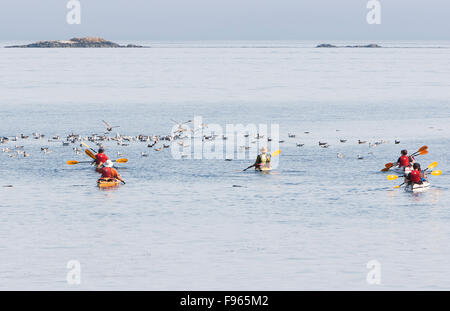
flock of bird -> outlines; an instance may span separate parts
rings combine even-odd
[[[204,123],[194,128],[187,125],[193,121],[178,122],[172,119],[175,124],[172,132],[168,135],[144,135],[130,136],[117,134],[113,136],[110,135],[113,129],[120,126],[112,126],[107,122],[102,120],[106,127],[106,131],[102,134],[93,134],[86,136],[72,133],[68,135],[63,139],[58,135],[52,136],[47,143],[60,143],[64,146],[75,145],[84,141],[91,142],[99,147],[104,147],[104,143],[113,141],[119,146],[124,147],[128,146],[133,142],[137,142],[146,143],[148,148],[150,148],[157,152],[170,148],[172,143],[176,143],[184,149],[190,147],[186,139],[201,130],[207,129],[208,125]],[[9,142],[16,142],[31,139],[41,140],[46,138],[45,134],[33,133],[29,136],[23,134],[13,137],[0,137],[0,144],[5,144]],[[23,145],[16,145],[13,147],[7,147],[0,149],[12,158],[19,157],[30,157],[30,153],[26,152]],[[270,143],[273,139],[257,133],[251,136],[247,133],[242,135],[249,140],[253,144],[265,138]],[[213,141],[219,138],[225,140],[229,138],[224,135],[220,135],[210,134],[203,134],[201,138],[203,142]],[[389,142],[384,140],[372,142],[358,140],[357,144],[368,144],[369,147],[374,147]],[[47,146],[40,147],[42,154],[49,154],[53,151]],[[83,154],[83,150],[80,145],[72,148],[75,153],[79,155]],[[318,146],[322,148],[327,148],[331,146],[328,142],[323,141],[319,141]],[[248,150],[252,147],[249,144],[244,146],[238,146],[242,150]],[[292,133],[288,133],[288,139],[296,139],[296,134]],[[149,157],[149,152],[141,152],[141,157]],[[304,147],[304,143],[295,143],[298,148]],[[348,139],[339,139],[340,144],[346,143]],[[343,153],[337,153],[337,158],[344,158]],[[362,155],[357,155],[357,159],[364,159]],[[277,140],[280,144],[285,143],[285,140]],[[117,152],[117,156],[123,156],[122,152]],[[304,131],[305,136],[311,133],[308,131]],[[395,140],[395,144],[399,144],[400,140]],[[181,157],[188,157],[184,152]]]

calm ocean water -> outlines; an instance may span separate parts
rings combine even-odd
[[[46,134],[40,141],[32,138],[1,144],[0,149],[21,146],[32,156],[11,158],[7,152],[0,152],[0,289],[227,290],[450,289],[450,209],[449,178],[450,108],[450,42],[380,42],[384,49],[315,49],[316,42],[144,42],[150,49],[0,49],[0,136],[30,135],[34,132]],[[175,160],[168,149],[158,152],[149,149],[146,143],[131,142],[129,146],[119,146],[114,142],[105,143],[109,155],[114,158],[120,152],[131,161],[118,169],[128,184],[111,191],[100,191],[96,186],[97,175],[88,165],[67,166],[66,160],[89,160],[85,155],[76,155],[71,146],[48,142],[52,135],[64,136],[73,132],[84,136],[105,131],[101,119],[120,125],[111,135],[168,135],[173,125],[170,119],[187,120],[197,116],[210,124],[279,124],[282,153],[277,170],[265,175],[239,171],[252,163],[253,159],[226,161],[219,159]],[[444,175],[432,178],[432,188],[425,193],[413,194],[391,188],[399,182],[388,181],[379,170],[398,157],[400,149],[416,150],[426,144],[430,153],[417,159],[425,166],[436,160]],[[67,285],[67,263],[72,259],[81,263],[81,285]],[[381,263],[381,285],[367,285],[368,262],[374,259]],[[374,142],[382,139],[389,142],[375,147],[357,143],[358,139]],[[319,148],[318,141],[328,141],[330,148]],[[40,147],[49,147],[52,153],[44,155]],[[1,46],[17,42],[1,42]]]

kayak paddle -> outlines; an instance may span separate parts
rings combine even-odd
[[[279,149],[275,151],[271,154],[271,157],[274,157],[279,155],[280,153],[281,155],[281,149]],[[255,164],[252,165],[243,170],[244,171],[245,171],[255,166]]]
[[[402,184],[392,187],[396,189],[397,189],[401,187],[401,186],[405,184],[405,182],[402,183]]]
[[[388,175],[387,178],[389,180],[395,180],[399,178],[400,177],[405,177],[404,175],[400,176],[396,175]],[[435,176],[439,176],[442,175],[442,171],[440,170],[435,170],[437,171],[433,171],[432,170],[431,175]]]
[[[436,167],[438,164],[438,162],[434,162],[430,164],[424,171],[424,172],[428,170],[428,169],[432,169]],[[405,184],[405,182],[404,182],[401,184],[393,187],[396,189],[400,188],[401,186]],[[435,176],[437,176],[436,174]]]
[[[424,155],[428,154],[428,146],[422,146],[419,150],[411,155],[411,156]],[[384,167],[381,171],[385,172],[387,171],[395,165],[394,163],[390,162],[385,164],[385,169]]]
[[[428,169],[432,169],[436,167],[438,164],[438,162],[434,162],[430,164],[424,171],[427,171]]]
[[[417,154],[412,155],[414,156],[421,155],[425,155],[429,153],[428,150],[424,150],[420,152]]]
[[[391,167],[392,168],[394,165],[394,163],[390,162],[392,163],[386,163],[385,166],[386,167],[381,170],[383,172],[389,171]]]
[[[399,178],[400,177],[406,177],[403,175],[404,176],[392,175],[388,175],[387,178],[389,180],[395,180]]]
[[[255,166],[255,164],[252,165],[243,170],[244,171],[245,171]]]
[[[70,165],[74,165],[82,163],[92,163],[92,161],[79,161],[71,160],[66,162],[68,163],[66,164]],[[124,158],[119,158],[121,159],[114,160],[111,162],[123,163],[127,163],[128,161],[128,159]]]
[[[81,144],[88,148],[89,149],[91,149],[95,154],[96,152],[96,151],[88,145],[86,143],[82,142],[81,143]]]
[[[429,146],[424,145],[426,146],[423,146],[416,152],[411,155],[413,156],[419,154],[424,151],[427,151],[428,147]]]
[[[270,155],[273,157],[278,156],[281,152],[281,150],[279,149],[275,151]]]
[[[389,163],[385,164],[385,168],[384,168],[380,171],[384,172],[389,171],[390,168],[394,166],[394,163]]]
[[[70,165],[74,165],[82,163],[92,163],[92,161],[80,161],[70,160],[66,162],[68,163],[66,164]]]
[[[86,149],[85,152],[88,156],[95,160],[96,160],[96,155],[95,157],[94,152],[93,154],[90,150]]]

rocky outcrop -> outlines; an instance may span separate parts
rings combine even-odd
[[[320,44],[315,47],[317,48],[336,48],[337,46],[330,44]]]
[[[136,45],[132,44],[124,45],[120,45],[111,41],[106,40],[102,38],[90,37],[86,37],[84,38],[73,38],[69,40],[44,41],[40,41],[33,43],[25,45],[7,46],[7,48],[142,48],[143,46]]]
[[[379,48],[383,47],[377,44],[359,45],[351,45],[341,46],[337,46],[330,44],[320,44],[315,47],[317,48]]]
[[[366,45],[348,45],[344,47],[351,48],[380,48],[382,47],[377,44],[370,44]]]

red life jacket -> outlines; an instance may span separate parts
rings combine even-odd
[[[405,155],[403,156],[401,156],[400,159],[400,167],[406,167],[410,165],[409,157]]]
[[[107,167],[103,167],[101,171],[102,174],[101,178],[112,178],[113,176],[111,168]]]
[[[96,162],[97,164],[104,163],[109,159],[104,153],[99,154],[101,153],[97,154],[96,157]]]
[[[410,174],[409,178],[411,182],[416,183],[420,183],[422,182],[421,173],[420,171],[414,170],[410,173]]]

